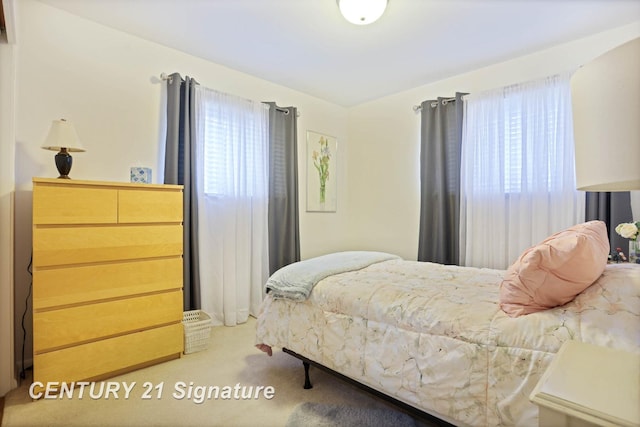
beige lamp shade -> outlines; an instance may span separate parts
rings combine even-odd
[[[67,152],[82,152],[86,151],[80,141],[73,125],[64,119],[54,120],[51,125],[47,137],[42,146],[43,149],[55,151],[59,151],[65,147]]]
[[[627,191],[640,189],[640,38],[636,38],[608,52],[581,67],[571,78],[571,86],[576,168],[577,189],[587,191]]]

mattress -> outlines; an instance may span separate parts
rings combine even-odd
[[[426,412],[458,425],[483,426],[514,425],[537,425],[537,409],[529,400],[529,395],[563,342],[574,340],[640,353],[640,265],[624,264],[608,265],[601,277],[572,301],[560,307],[515,318],[510,317],[500,310],[498,303],[499,285],[505,271],[453,266],[395,259],[376,263],[358,270],[331,275],[317,283],[307,300],[300,302],[266,296],[257,323],[256,344],[289,349],[329,368]]]

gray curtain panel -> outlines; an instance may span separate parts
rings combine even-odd
[[[198,83],[188,76],[183,79],[178,73],[172,73],[167,81],[167,122],[164,181],[165,184],[176,184],[184,186],[184,207],[183,229],[184,233],[183,276],[183,302],[184,310],[200,309],[200,286],[198,260],[198,217],[196,187],[195,158],[196,147],[195,112],[195,87]]]
[[[271,274],[286,265],[300,260],[299,218],[298,209],[297,124],[297,110],[293,107],[278,107],[274,102],[266,102],[270,106],[269,113],[269,197],[268,220],[269,246],[269,265]]]
[[[624,222],[628,223],[633,221],[632,214],[630,192],[586,192],[585,221],[596,220],[604,221],[607,227],[611,249],[612,253],[617,247],[621,248],[625,255],[628,256],[629,244],[629,240],[621,236],[615,232],[615,227],[619,224]]]
[[[421,142],[420,163],[421,197],[418,260],[446,264],[459,264],[460,178],[462,130],[463,124],[463,93],[456,93],[455,98],[441,98],[425,101],[421,105]]]

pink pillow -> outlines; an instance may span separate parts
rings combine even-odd
[[[606,227],[603,221],[590,221],[564,230],[549,237],[539,244],[524,251],[516,262],[509,267],[500,286],[500,308],[512,318],[562,305],[570,301],[600,277],[606,266],[610,248]]]

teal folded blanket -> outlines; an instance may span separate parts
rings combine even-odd
[[[332,275],[361,269],[376,263],[399,258],[398,256],[382,252],[360,251],[347,251],[325,255],[294,263],[281,268],[270,277],[266,284],[267,292],[275,298],[284,298],[302,302],[308,298],[314,286],[321,280]]]

